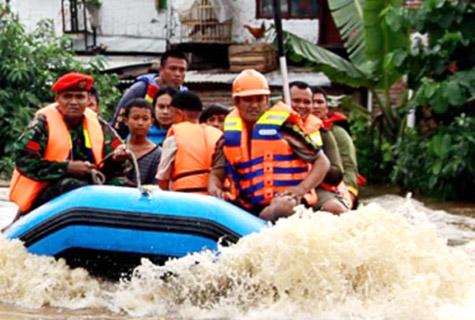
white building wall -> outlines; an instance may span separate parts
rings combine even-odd
[[[110,47],[114,51],[156,52],[162,52],[166,50],[167,25],[166,12],[158,13],[155,9],[153,0],[137,0],[131,1],[107,0],[102,0],[103,4],[101,8],[101,30],[99,30],[98,42]]]
[[[19,14],[20,21],[25,25],[27,31],[33,31],[38,21],[46,18],[55,19],[59,12],[60,8],[60,1],[52,0],[11,0],[10,4],[13,11]]]
[[[131,51],[149,53],[159,53],[165,51],[166,45],[166,22],[167,12],[159,13],[155,10],[154,4],[154,0],[101,0],[102,4],[100,11],[100,27],[97,31],[97,45],[102,44],[106,46],[108,51],[117,52],[126,52]],[[30,31],[34,30],[38,21],[45,18],[54,19],[57,33],[61,33],[62,29],[61,14],[61,0],[12,0],[10,3],[13,10],[19,14],[20,20],[27,28]],[[76,35],[77,40],[75,43],[76,49],[83,50],[84,42],[82,35]]]
[[[180,42],[180,23],[178,17],[177,10],[184,1],[188,2],[194,0],[168,0],[171,10],[159,13],[155,9],[153,0],[102,0],[102,6],[100,10],[101,25],[97,32],[97,45],[104,44],[109,52],[128,52],[159,53],[166,50],[166,39],[169,34],[171,43]],[[32,31],[39,20],[46,18],[54,19],[57,32],[62,30],[60,11],[61,7],[61,0],[11,0],[10,3],[14,11],[19,14],[21,22],[26,25],[27,30]],[[273,23],[273,19],[256,19],[256,0],[229,0],[235,13],[233,17],[232,41],[236,43],[255,41],[249,33],[242,25],[246,24],[257,27],[264,21],[267,27]],[[318,42],[318,19],[283,19],[283,28],[313,42]],[[80,34],[75,43],[77,49],[82,49],[84,42]]]
[[[275,23],[273,19],[256,19],[256,0],[235,0],[233,1],[236,14],[233,23],[233,41],[238,42],[253,41],[252,37],[248,31],[242,27],[246,24],[256,27],[260,26],[264,20],[264,23],[268,26]],[[316,43],[318,38],[318,19],[283,19],[282,22],[283,29],[296,34],[308,40]]]
[[[263,21],[267,27],[274,23],[274,19],[256,19],[256,0],[229,0],[229,2],[232,6],[234,11],[233,22],[232,41],[238,43],[254,41],[252,35],[242,26],[246,24],[255,27],[260,27]],[[318,39],[319,26],[318,19],[283,19],[282,21],[283,29],[296,34],[312,42],[316,43]],[[180,41],[179,33],[180,22],[178,18],[178,9],[183,6],[183,4],[194,0],[168,0],[172,5],[173,18],[172,35],[171,42],[175,43]]]

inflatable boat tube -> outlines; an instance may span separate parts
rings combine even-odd
[[[217,250],[219,242],[223,245],[237,242],[240,237],[259,231],[266,225],[264,221],[233,205],[222,200],[209,196],[185,193],[162,191],[154,191],[144,195],[136,188],[108,186],[86,186],[67,193],[45,204],[18,220],[5,231],[7,238],[19,238],[31,253],[64,258],[71,267],[84,267],[93,274],[108,278],[116,278],[130,272],[145,257],[160,264],[172,257],[182,257],[188,254],[205,250]]]

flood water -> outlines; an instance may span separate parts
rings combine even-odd
[[[295,216],[280,220],[272,227],[243,238],[234,246],[223,248],[218,257],[213,253],[206,252],[170,261],[164,266],[156,266],[145,260],[130,280],[111,283],[92,278],[82,269],[71,270],[61,261],[29,254],[19,241],[8,241],[0,233],[0,319],[245,319],[472,319],[475,312],[475,221],[472,205],[463,206],[465,215],[456,214],[426,206],[416,200],[395,195],[378,195],[366,200],[360,209],[338,217],[322,212],[314,213],[299,207]],[[0,226],[8,224],[16,209],[6,198],[6,189],[0,189]],[[174,276],[162,277],[169,272]]]

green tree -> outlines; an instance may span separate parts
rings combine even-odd
[[[407,50],[409,46],[409,28],[404,25],[399,13],[403,10],[401,0],[330,0],[329,5],[336,24],[340,31],[349,55],[349,59],[343,58],[327,50],[288,32],[286,34],[286,41],[290,54],[290,59],[296,62],[305,62],[326,74],[334,82],[356,87],[363,87],[372,92],[378,107],[382,110],[385,125],[381,127],[382,132],[389,141],[395,141],[402,117],[396,112],[391,104],[390,93],[391,86],[402,77],[402,73],[396,67],[400,62],[400,57],[394,54],[394,50],[401,48]],[[347,100],[346,104],[351,103],[351,107],[365,113],[365,108]]]
[[[39,22],[36,29],[30,33],[26,32],[25,27],[20,23],[17,15],[11,13],[8,6],[0,8],[0,119],[0,157],[0,177],[8,180],[13,166],[13,160],[10,156],[14,142],[28,124],[36,110],[42,106],[53,101],[54,97],[50,87],[59,76],[71,71],[90,73],[96,80],[95,86],[99,89],[105,105],[110,106],[115,105],[120,96],[117,88],[118,78],[114,75],[105,75],[100,73],[104,66],[104,60],[100,57],[87,64],[80,63],[75,58],[70,39],[66,37],[57,37],[53,35],[52,21],[46,20]],[[111,112],[104,110],[104,116]]]
[[[356,144],[360,154],[370,157],[359,162],[365,164],[376,163],[365,172],[387,176],[392,170],[392,181],[412,190],[419,190],[443,198],[452,198],[463,194],[463,190],[471,190],[475,186],[474,139],[468,127],[473,124],[473,102],[475,94],[475,73],[474,69],[475,55],[473,48],[475,30],[474,3],[467,0],[425,0],[419,10],[404,8],[400,0],[330,0],[329,4],[336,24],[340,31],[350,58],[345,59],[287,32],[287,41],[291,59],[298,62],[305,62],[328,75],[332,81],[351,86],[367,88],[372,93],[382,114],[371,127],[366,126],[371,117],[364,108],[349,99],[345,100],[346,107],[361,112],[354,126],[357,136]],[[416,130],[406,128],[405,121],[408,111],[414,109],[432,115],[430,130],[426,130],[423,121]],[[392,103],[389,94],[392,85],[404,75],[407,80],[407,87],[398,106]],[[418,31],[427,37],[427,43],[414,44],[411,49],[408,39],[410,32]],[[407,93],[409,89],[415,93],[411,96]],[[470,148],[461,153],[463,147]],[[379,135],[373,133],[379,131]]]
[[[407,74],[408,86],[414,90],[414,98],[409,101],[408,107],[417,108],[421,117],[417,130],[407,129],[403,131],[394,147],[395,165],[392,175],[392,180],[409,189],[428,193],[443,199],[466,198],[472,197],[469,190],[475,189],[475,134],[473,130],[475,126],[474,109],[475,85],[475,52],[473,48],[475,41],[475,3],[467,1],[447,0],[426,0],[418,11],[407,10],[401,17],[411,23],[413,30],[425,35],[426,43],[420,42],[415,44],[410,52],[397,50],[393,53],[401,57],[401,63],[397,68]],[[408,179],[408,174],[419,178]],[[416,164],[420,164],[420,168],[415,168]]]

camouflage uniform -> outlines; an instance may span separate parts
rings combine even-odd
[[[14,145],[14,154],[16,166],[21,173],[27,177],[38,181],[51,183],[39,195],[33,204],[32,209],[70,190],[93,183],[91,177],[82,179],[68,175],[67,171],[68,161],[61,162],[45,160],[43,156],[45,152],[48,139],[48,125],[44,115],[37,115],[32,121]],[[130,161],[115,161],[110,157],[104,161],[101,171],[106,177],[106,184],[117,185],[124,185],[126,181],[125,177],[126,173],[130,167]],[[93,155],[90,149],[86,148],[83,130],[83,126],[80,125],[75,128],[69,128],[72,145],[72,150],[69,156],[69,160],[80,160],[95,163]],[[103,157],[105,157],[114,151],[115,148],[122,143],[115,131],[108,126],[102,119],[99,119],[104,135]]]

